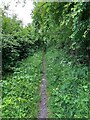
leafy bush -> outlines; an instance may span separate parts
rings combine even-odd
[[[75,2],[69,2],[55,3],[51,2],[47,3],[40,2],[35,4],[35,8],[33,11],[33,21],[36,31],[38,34],[39,39],[48,45],[52,45],[53,44],[58,43],[58,46],[63,48],[64,49],[65,47],[66,52],[70,53],[72,56],[73,57],[77,57],[78,61],[78,62],[86,64],[88,64],[88,62],[90,58],[90,42],[89,38],[90,34],[90,2],[79,2],[81,3]]]
[[[49,95],[48,104],[49,114],[49,118],[88,118],[89,104],[89,97],[88,74],[88,67],[85,66],[80,64],[75,64],[73,60],[68,57],[63,50],[59,50],[58,52],[58,49],[54,47],[52,47],[47,50],[47,56],[46,54],[47,60],[47,70],[48,90],[48,97]]]
[[[25,58],[34,51],[35,48],[36,50],[36,45],[34,45],[34,41],[32,39],[31,30],[31,26],[30,26],[23,28],[21,21],[17,20],[17,18],[13,16],[13,18],[9,18],[4,15],[2,17],[2,43],[3,43],[2,47],[2,51],[3,55],[2,53],[3,65],[3,73],[7,73],[8,72],[13,71],[14,68],[18,61],[20,61]]]

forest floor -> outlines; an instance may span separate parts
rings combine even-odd
[[[44,50],[44,54],[43,65],[43,74],[40,88],[41,99],[39,107],[40,107],[39,116],[37,117],[42,118],[47,118],[47,93],[46,88],[47,84],[46,75],[46,50]]]

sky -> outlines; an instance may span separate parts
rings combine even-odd
[[[24,7],[23,4],[24,6],[23,1],[24,0],[0,0],[0,6],[3,6],[2,2],[4,2],[6,5],[7,3],[10,4],[9,10],[10,9],[8,13],[9,13],[9,16],[13,15],[11,14],[16,14],[18,18],[19,19],[23,21],[24,25],[28,25],[27,24],[32,22],[31,14],[33,9],[33,4],[32,0],[26,0],[26,3]],[[20,3],[17,4],[17,6],[15,1],[20,1]]]

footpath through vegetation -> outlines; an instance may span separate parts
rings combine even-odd
[[[3,79],[0,83],[0,87],[2,87],[2,105],[0,105],[0,109],[2,110],[2,118],[62,118],[80,118],[84,119],[86,118],[90,118],[90,74],[90,2],[34,2],[34,8],[32,12],[32,19],[33,19],[32,23],[24,27],[22,21],[18,20],[15,14],[11,19],[8,15],[9,5],[4,7],[4,9],[0,9],[2,12],[2,16],[0,16],[2,20],[2,32],[1,34],[3,43],[2,46],[2,55],[3,63],[2,68]],[[46,50],[43,57],[43,48],[46,48]]]
[[[41,83],[41,87],[40,91],[41,97],[40,104],[39,117],[37,118],[47,118],[48,117],[47,104],[47,86],[46,73],[46,50],[44,50],[43,64],[43,75]]]

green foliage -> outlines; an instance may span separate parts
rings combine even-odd
[[[38,67],[41,65],[42,57],[42,53],[37,53],[32,56],[31,57],[32,53],[36,51],[37,48],[46,47],[47,45],[47,65],[48,95],[49,99],[48,100],[49,118],[88,118],[89,114],[89,81],[88,79],[89,71],[88,67],[90,59],[90,2],[63,2],[59,3],[49,2],[39,2],[35,4],[32,17],[34,21],[26,27],[24,29],[21,22],[17,20],[16,16],[9,18],[3,14],[2,17],[2,37],[3,45],[2,49],[3,53],[3,72],[9,71],[15,69],[15,71],[11,77],[6,77],[3,82],[3,103],[2,107],[3,111],[3,117],[17,117],[22,118],[37,117],[37,112],[38,112],[37,108],[39,100],[39,90],[38,88],[40,83],[41,77],[41,68]],[[19,68],[17,63],[22,60],[22,64]],[[29,54],[30,57],[23,61]]]
[[[50,48],[47,51],[46,58],[47,56],[47,72],[48,88],[47,86],[48,92],[48,96],[49,96],[48,100],[49,118],[88,118],[89,104],[89,88],[88,81],[89,83],[88,76],[88,67],[85,66],[80,64],[75,64],[73,60],[68,57],[63,50],[58,50],[55,46]]]
[[[35,50],[37,46],[35,45],[34,44],[35,40],[34,42],[32,35],[33,34],[32,30],[32,27],[30,25],[27,27],[23,28],[21,21],[17,20],[17,18],[13,16],[13,18],[9,18],[4,15],[2,17],[2,43],[3,41],[2,51],[3,55],[2,53],[3,65],[3,73],[10,72],[8,71],[13,71],[14,68],[17,63],[18,62],[25,58],[30,54],[31,55],[34,50],[35,52]]]
[[[17,67],[12,75],[7,77],[3,79],[2,84],[3,84],[2,89],[2,100],[3,102],[1,107],[2,111],[2,117],[5,118],[35,118],[37,117],[39,101],[40,100],[39,89],[40,82],[42,78],[42,73],[41,75],[42,67],[42,52],[36,52],[31,58],[31,56],[29,57],[25,60],[23,60],[19,67]]]
[[[90,57],[90,42],[89,38],[90,30],[90,2],[82,3],[84,2],[78,2],[80,3],[75,2],[67,3],[69,2],[55,3],[51,2],[47,3],[40,2],[35,5],[35,8],[33,12],[33,22],[37,32],[38,32],[38,39],[39,39],[47,45],[58,43],[58,44],[61,48],[65,48],[73,57],[76,56],[78,57],[80,63],[87,63],[88,65],[88,61]],[[73,54],[74,52],[74,56]]]
[[[88,62],[88,61],[90,57],[90,53],[89,55],[90,51],[90,48],[89,50],[90,44],[89,36],[90,32],[90,27],[89,29],[90,25],[90,12],[89,14],[90,8],[90,4],[89,2],[87,3],[79,3],[75,4],[73,8],[71,8],[71,13],[70,13],[73,20],[73,22],[72,27],[73,25],[72,33],[70,37],[72,41],[72,45],[74,42],[75,44],[71,46],[73,46],[72,50],[73,48],[77,53],[77,55],[79,55],[80,60],[87,62]]]

